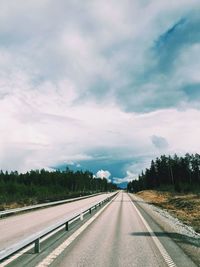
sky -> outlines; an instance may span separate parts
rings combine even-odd
[[[49,169],[62,168],[67,165],[73,169],[89,169],[98,177],[104,177],[118,184],[137,179],[139,173],[150,164],[151,160],[162,154],[172,154],[198,153],[200,149],[200,27],[200,0],[180,0],[176,1],[164,0],[106,0],[96,1],[58,0],[0,0],[0,170],[16,170],[23,172],[32,169]]]

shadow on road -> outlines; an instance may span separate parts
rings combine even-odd
[[[145,232],[134,232],[130,234],[133,236],[152,236],[163,237],[167,237],[173,239],[175,242],[180,243],[184,243],[195,246],[199,248],[200,246],[200,238],[196,238],[190,237],[189,236],[177,233],[169,232],[151,232],[153,233]]]

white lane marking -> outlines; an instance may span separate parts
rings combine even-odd
[[[108,203],[99,211],[90,219],[76,231],[68,238],[58,247],[52,252],[43,260],[35,267],[46,267],[50,265],[67,247],[85,230],[103,211],[112,201]],[[114,200],[116,198],[115,196]]]
[[[2,263],[1,262],[0,267],[4,267],[24,254],[29,251],[29,250],[34,248],[34,244],[30,245],[24,249],[19,251],[19,252],[16,253],[12,256],[11,256],[6,260]],[[41,239],[41,243],[43,242],[60,231],[64,228],[65,228],[65,226],[61,226],[61,227]],[[75,221],[79,219],[77,218],[74,219],[69,222],[69,225]]]
[[[166,250],[161,243],[158,238],[154,235],[152,230],[143,217],[138,209],[132,201],[133,200],[129,197],[131,200],[131,203],[135,209],[140,218],[147,229],[153,240],[159,250],[165,261],[169,267],[176,267],[176,265]]]
[[[10,257],[2,263],[1,262],[0,267],[4,267],[8,265],[10,263],[15,260],[19,257],[26,253],[27,252],[31,249],[34,248],[34,244],[33,244],[31,245],[30,245],[24,249],[19,251],[20,252],[15,253],[14,255]],[[42,238],[41,241],[42,242],[54,235],[58,232],[62,230],[62,229],[66,227],[64,226],[61,227],[53,232]],[[70,223],[68,224],[70,224],[74,221],[70,221]]]
[[[4,267],[8,265],[10,263],[18,258],[27,252],[31,249],[34,248],[34,244],[27,246],[25,249],[21,250],[18,252],[17,252],[12,256],[11,256],[2,263],[0,263],[0,267]],[[61,227],[49,234],[41,239],[41,243],[52,236],[58,232],[63,228],[65,228],[65,226],[61,226]],[[90,211],[88,211],[83,213],[77,218],[76,218],[70,221],[69,224],[73,223],[75,221],[79,218],[80,218],[81,221],[83,216],[84,215],[86,214]],[[114,200],[116,198],[115,196]]]

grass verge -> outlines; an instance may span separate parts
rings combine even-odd
[[[152,190],[145,190],[137,193],[136,195],[140,197],[150,204],[153,204],[162,208],[166,210],[171,214],[176,217],[185,224],[191,226],[196,232],[200,233],[200,194],[179,194],[172,192],[167,192]]]

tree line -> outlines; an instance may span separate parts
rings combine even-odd
[[[148,168],[139,175],[138,179],[128,183],[127,190],[131,192],[136,192],[147,189],[171,188],[178,192],[200,191],[200,154],[188,154],[188,153],[184,156],[179,157],[175,154],[173,157],[164,155],[161,156],[155,160],[152,160],[149,168]]]
[[[92,173],[88,171],[73,171],[68,168],[63,171],[58,170],[54,171],[40,170],[31,170],[30,172],[22,173],[18,173],[17,171],[7,172],[0,171],[0,204],[6,204],[14,202],[20,203],[33,204],[39,203],[41,202],[59,200],[67,198],[99,192],[111,191],[116,189],[116,186],[106,180],[108,179],[94,178]]]

